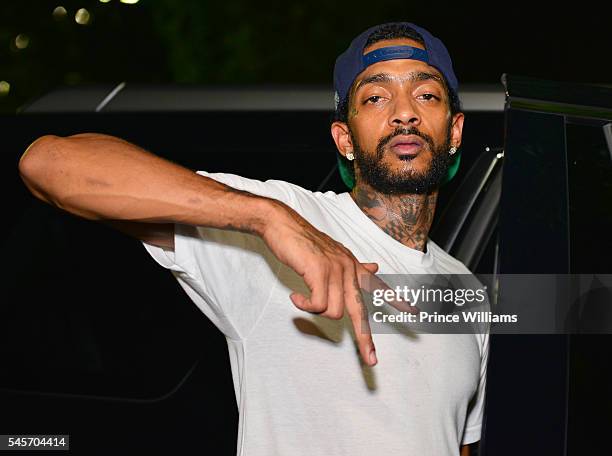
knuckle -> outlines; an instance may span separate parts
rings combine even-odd
[[[326,312],[328,309],[327,303],[323,302],[324,303],[315,303],[310,305],[307,310],[312,313],[314,313],[318,314]]]
[[[312,307],[313,306],[309,303],[305,302],[300,302],[302,303],[294,303],[295,307],[299,309],[299,310],[306,311],[310,312]]]
[[[344,312],[342,308],[338,308],[330,311],[328,313],[329,318],[335,320],[339,320],[343,318]]]
[[[341,263],[343,267],[346,270],[354,270],[354,261],[350,256],[346,255],[342,255],[339,261],[340,265]]]

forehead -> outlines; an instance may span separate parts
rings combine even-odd
[[[422,44],[414,40],[407,38],[393,38],[395,39],[384,40],[378,41],[365,48],[363,53],[366,54],[370,52],[384,47],[406,45],[422,49],[426,49]]]
[[[395,76],[399,79],[403,79],[418,72],[430,73],[437,76],[442,80],[442,74],[435,68],[422,61],[410,59],[395,59],[391,60],[381,61],[369,66],[361,73],[355,79],[354,85],[355,89],[361,81],[375,74],[384,73]],[[426,49],[423,45],[416,41],[408,38],[398,38],[394,39],[379,41],[369,46],[364,49],[364,55],[370,52],[384,47],[406,45],[422,49]]]

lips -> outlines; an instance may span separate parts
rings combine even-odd
[[[423,139],[416,135],[398,135],[391,140],[388,144],[389,148],[400,157],[407,156],[412,157],[417,155],[425,145]]]

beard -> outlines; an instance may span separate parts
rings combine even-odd
[[[430,136],[419,131],[416,127],[404,128],[397,128],[393,133],[380,139],[374,153],[361,149],[349,126],[350,135],[353,142],[355,170],[359,175],[362,181],[377,191],[384,194],[427,194],[438,188],[445,177],[454,157],[448,153],[450,147],[451,121],[449,121],[445,140],[437,148]],[[394,171],[382,162],[386,151],[385,146],[397,135],[416,135],[423,139],[431,152],[431,160],[425,172],[418,172],[413,169]],[[406,157],[407,161],[414,159]]]

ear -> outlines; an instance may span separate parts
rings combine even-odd
[[[458,148],[461,144],[464,119],[464,113],[456,113],[453,117],[451,128],[451,135],[450,139],[451,141],[451,145]]]
[[[338,121],[334,121],[331,126],[331,133],[338,150],[345,157],[348,152],[353,152],[353,146],[349,131],[348,125],[346,123]]]

